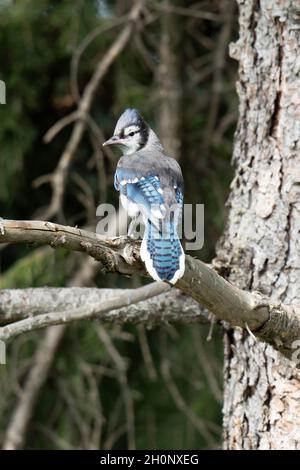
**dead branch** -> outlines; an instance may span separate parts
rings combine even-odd
[[[169,361],[167,359],[163,359],[161,363],[161,372],[166,385],[177,407],[186,417],[191,423],[198,431],[202,435],[206,442],[210,447],[214,447],[216,443],[210,430],[208,429],[207,422],[198,417],[196,414],[183,398],[171,374]]]
[[[59,325],[48,330],[45,337],[37,351],[33,365],[27,377],[24,390],[23,390],[18,403],[13,413],[7,430],[4,439],[2,450],[13,450],[20,449],[23,445],[25,439],[26,431],[32,415],[40,391],[45,382],[53,362],[53,358],[64,334],[65,329],[64,325]]]
[[[51,312],[43,314],[30,318],[30,317],[7,325],[0,328],[0,340],[7,341],[24,333],[54,325],[59,325],[85,319],[101,319],[102,316],[113,310],[119,309],[128,305],[134,304],[165,292],[171,288],[165,283],[153,283],[149,285],[135,289],[129,289],[126,296],[122,295],[116,296],[106,301],[101,302],[101,304],[92,304],[89,306],[83,306],[75,309],[59,312]]]
[[[103,327],[99,326],[96,331],[97,331],[99,338],[105,347],[107,352],[115,366],[118,372],[117,376],[119,381],[122,392],[125,409],[126,420],[127,442],[129,450],[133,450],[136,448],[135,431],[135,421],[134,406],[132,392],[129,386],[128,381],[126,370],[127,370],[127,364],[125,360],[121,355],[113,343],[109,335]]]
[[[63,312],[75,309],[82,305],[89,306],[101,303],[120,296],[127,297],[128,289],[69,288],[47,288],[12,289],[0,291],[0,327],[26,318],[30,318],[53,311]],[[126,324],[141,324],[147,327],[153,327],[159,324],[170,324],[175,323],[179,324],[208,323],[208,313],[194,300],[184,295],[178,289],[172,289],[153,298],[115,310],[111,315],[106,315],[106,321],[111,323]]]
[[[139,342],[143,359],[147,370],[149,379],[153,381],[157,379],[157,374],[150,348],[148,341],[146,332],[145,327],[144,325],[139,325],[137,326],[138,338]]]
[[[56,356],[56,353],[64,337],[66,330],[66,325],[57,325],[59,326],[48,327],[35,352],[33,360],[33,364],[28,374],[17,403],[10,419],[3,441],[3,450],[14,450],[21,449],[26,441],[26,436],[31,419],[34,413],[34,409],[40,394],[49,374]],[[69,285],[79,286],[83,286],[88,284],[95,273],[95,264],[88,263],[75,274]]]
[[[215,21],[217,22],[221,20],[220,16],[211,12],[205,11],[199,9],[199,10],[188,8],[162,4],[156,2],[152,2],[152,7],[157,10],[163,13],[171,13],[181,15],[198,19],[202,20]]]
[[[137,0],[128,16],[128,21],[122,30],[99,63],[89,82],[86,86],[81,99],[78,105],[77,115],[77,119],[68,142],[56,168],[51,178],[52,192],[52,196],[50,204],[43,217],[49,220],[58,213],[61,209],[64,193],[65,181],[67,177],[68,171],[76,151],[81,140],[87,125],[86,117],[89,113],[94,95],[100,83],[113,63],[122,51],[128,42],[134,29],[136,22],[139,17],[143,6],[144,0]],[[64,118],[64,124],[69,122],[67,118]],[[57,124],[55,132],[60,126]],[[53,127],[50,133],[53,136]],[[47,134],[49,139],[49,132]]]
[[[88,34],[79,45],[75,51],[72,57],[71,63],[70,78],[70,86],[72,94],[75,100],[79,103],[80,97],[78,82],[78,75],[79,63],[82,56],[84,52],[93,41],[100,35],[110,31],[113,29],[122,25],[129,20],[129,15],[125,15],[111,21],[109,24],[101,25],[97,27]]]

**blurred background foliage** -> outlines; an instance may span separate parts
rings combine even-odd
[[[50,367],[30,413],[32,418],[22,437],[22,447],[30,449],[104,448],[108,449],[141,448],[218,448],[221,441],[222,371],[222,333],[216,326],[211,333],[206,327],[162,327],[147,331],[142,327],[107,327],[86,322],[65,328],[49,358]],[[186,184],[185,202],[205,204],[205,246],[195,254],[205,261],[212,259],[216,242],[222,231],[226,214],[224,208],[232,175],[230,160],[237,109],[235,90],[236,65],[228,56],[228,44],[237,34],[237,15],[233,0],[211,1],[147,0],[141,17],[128,43],[109,69],[94,95],[90,113],[101,135],[109,138],[119,114],[127,107],[137,107],[157,131],[169,151],[180,161]],[[54,172],[75,123],[65,126],[47,145],[43,138],[51,126],[77,109],[76,97],[70,85],[71,65],[80,46],[90,33],[123,17],[132,7],[133,1],[109,0],[0,0],[0,79],[6,82],[7,104],[0,106],[0,215],[12,219],[31,219],[42,217],[51,199],[52,187],[39,179]],[[0,289],[48,286],[136,287],[145,280],[101,275],[95,262],[82,255],[41,247],[7,246],[0,250]],[[118,196],[113,187],[113,175],[119,155],[102,153],[101,144],[96,151],[88,129],[77,149],[69,169],[60,211],[52,219],[71,225],[96,227],[96,206],[103,200],[117,204]],[[9,346],[8,366],[0,366],[0,441],[4,442],[11,419],[24,391],[39,348],[43,348],[47,332],[39,332],[17,339]],[[118,25],[95,36],[81,56],[76,78],[81,96],[97,65],[124,25]]]

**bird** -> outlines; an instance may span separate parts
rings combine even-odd
[[[185,268],[185,254],[178,236],[177,229],[182,215],[184,191],[184,182],[180,166],[174,158],[167,156],[158,137],[137,109],[129,108],[122,113],[118,120],[112,137],[103,143],[104,147],[110,145],[119,147],[123,153],[117,164],[114,180],[115,189],[120,192],[121,203],[132,220],[127,234],[132,237],[132,227],[137,218],[141,215],[145,228],[140,250],[140,256],[152,278],[157,281],[164,281],[174,285],[183,276]]]

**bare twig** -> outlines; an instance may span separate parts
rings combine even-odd
[[[82,305],[89,306],[102,303],[120,296],[127,297],[128,289],[120,289],[74,288],[45,288],[12,289],[0,291],[0,326],[53,311],[62,312],[78,308]],[[120,324],[142,324],[148,327],[153,327],[158,324],[186,324],[201,323],[206,324],[208,320],[208,312],[201,308],[199,304],[191,298],[184,295],[177,289],[172,289],[153,298],[115,310],[107,318],[108,322]],[[93,268],[97,270],[97,264],[90,258]],[[88,259],[84,266],[84,272],[89,265]],[[121,338],[124,339],[124,331]]]
[[[76,120],[80,117],[80,113],[77,111],[74,112],[64,117],[55,123],[45,134],[43,139],[45,143],[50,143],[58,133],[62,131],[64,127],[65,127],[70,124]]]
[[[90,138],[94,152],[95,162],[96,160],[96,165],[98,173],[99,196],[99,203],[102,203],[106,201],[107,189],[107,180],[104,161],[104,156],[103,152],[99,146],[99,141],[91,131],[90,136]]]
[[[220,403],[222,402],[222,391],[216,378],[214,372],[213,367],[211,367],[210,358],[202,344],[203,338],[199,329],[195,328],[192,332],[193,333],[194,345],[198,361],[201,368],[204,373],[208,383],[210,389],[216,400]]]
[[[139,341],[143,357],[148,373],[150,379],[153,380],[157,379],[157,373],[154,364],[146,333],[144,325],[138,325],[137,328]]]
[[[127,368],[127,364],[114,345],[110,337],[104,328],[100,326],[97,330],[99,337],[116,367],[118,371],[118,378],[122,391],[123,399],[125,408],[126,420],[127,441],[129,450],[133,450],[136,448],[135,439],[135,428],[134,407],[132,394],[129,386],[126,372]]]
[[[117,296],[114,298],[100,304],[94,304],[67,311],[59,312],[51,312],[22,320],[13,323],[0,328],[0,340],[7,341],[26,332],[54,325],[59,325],[85,319],[101,319],[101,316],[113,310],[121,308],[155,296],[167,291],[171,288],[163,283],[152,283],[152,284],[139,288],[127,291],[127,295]]]
[[[177,160],[179,160],[181,155],[181,142],[182,112],[181,106],[182,104],[182,93],[181,72],[182,66],[180,54],[178,54],[178,49],[182,39],[182,34],[181,30],[178,26],[178,18],[168,12],[161,17],[161,31],[159,45],[159,51],[160,62],[157,68],[156,77],[157,85],[157,102],[156,106],[157,110],[158,118],[159,131],[162,142],[167,153]],[[165,1],[160,5],[167,9],[170,5],[170,0],[163,0]]]
[[[192,9],[192,8],[177,7],[177,6],[161,4],[156,2],[152,2],[152,4],[153,8],[164,13],[172,13],[185,16],[192,17],[198,19],[206,20],[211,21],[220,21],[221,17],[218,15],[211,12]]]
[[[103,447],[104,450],[108,450],[112,449],[114,445],[122,435],[126,433],[126,425],[122,425],[111,433],[105,441]]]
[[[129,40],[134,29],[135,24],[139,17],[143,6],[144,0],[137,0],[128,16],[128,22],[99,63],[90,81],[86,86],[81,99],[78,105],[78,119],[73,129],[69,140],[51,179],[52,190],[53,190],[51,202],[47,210],[42,217],[49,220],[61,210],[64,193],[65,183],[70,165],[86,128],[87,122],[85,118],[89,112],[94,95],[100,83],[112,64],[125,47]]]
[[[209,110],[206,127],[204,134],[203,150],[207,153],[209,145],[212,140],[212,135],[216,124],[222,91],[223,77],[223,72],[226,62],[228,46],[230,38],[234,14],[234,3],[230,0],[222,1],[220,8],[220,14],[224,16],[225,20],[220,32],[219,37],[218,44],[215,55],[214,71],[213,76],[211,97]]]
[[[3,440],[3,449],[17,450],[23,447],[26,440],[27,430],[37,402],[40,393],[46,381],[54,361],[57,351],[66,331],[66,325],[58,325],[60,326],[49,327],[46,331],[45,335],[40,342],[35,353],[32,367],[27,377],[16,406],[11,418]],[[89,283],[95,272],[95,264],[87,263],[84,267],[78,271],[68,285],[83,286]]]
[[[29,373],[21,396],[12,416],[4,439],[3,446],[3,450],[13,450],[21,448],[24,442],[27,428],[32,415],[33,411],[38,395],[39,390],[41,389],[45,382],[53,362],[53,358],[64,333],[65,327],[62,325],[49,329],[35,356],[34,364]]]
[[[161,372],[164,379],[166,385],[172,397],[178,408],[187,418],[199,432],[210,446],[215,446],[215,441],[206,423],[196,415],[190,406],[186,403],[181,394],[171,374],[169,360],[163,359],[161,363]]]
[[[78,75],[79,63],[82,56],[85,51],[92,42],[100,35],[104,33],[108,32],[117,27],[123,24],[128,21],[128,14],[113,20],[108,24],[98,26],[87,35],[80,44],[75,51],[72,57],[71,63],[70,80],[70,85],[72,94],[75,100],[79,103],[80,97],[78,82]]]
[[[75,172],[72,174],[72,178],[78,187],[79,190],[76,195],[78,200],[82,204],[86,211],[86,217],[89,224],[94,221],[96,210],[95,202],[94,201],[93,192],[89,184],[84,180],[79,173]]]

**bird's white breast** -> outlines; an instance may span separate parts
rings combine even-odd
[[[125,195],[121,194],[120,196],[122,205],[127,212],[128,214],[131,218],[135,217],[139,214],[140,210],[137,204],[129,200]]]

